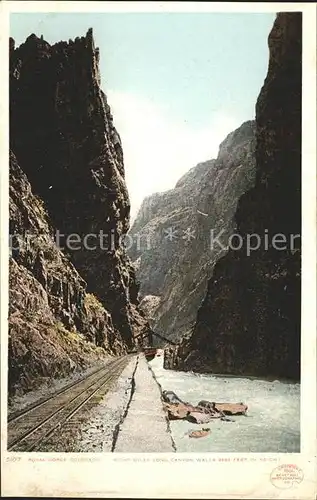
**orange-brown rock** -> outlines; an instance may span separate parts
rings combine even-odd
[[[243,403],[216,403],[203,400],[198,403],[197,407],[201,410],[214,413],[214,412],[223,413],[226,415],[245,415],[249,407]]]
[[[204,411],[200,411],[196,410],[191,412],[186,416],[187,420],[194,423],[201,424],[209,423],[212,419],[216,419],[221,417],[222,416],[218,413],[213,413]]]
[[[163,407],[164,409],[167,413],[170,420],[183,419],[185,419],[190,412],[195,410],[195,406],[189,405],[183,403],[173,404],[167,403],[163,403]]]
[[[244,403],[215,403],[215,408],[218,412],[222,412],[226,415],[245,415],[248,409],[248,406],[243,404]]]
[[[209,428],[204,428],[206,429],[192,431],[188,434],[189,436],[189,438],[198,438],[207,436],[211,432]]]

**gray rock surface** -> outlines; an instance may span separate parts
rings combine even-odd
[[[278,13],[268,40],[270,52],[268,72],[256,104],[256,185],[243,195],[239,201],[236,216],[238,231],[244,243],[239,250],[231,250],[217,263],[202,305],[198,311],[196,323],[190,338],[185,340],[175,349],[168,349],[165,358],[165,367],[192,371],[264,376],[268,375],[281,378],[300,379],[301,313],[301,134],[302,68],[302,13]],[[253,234],[259,235],[260,243],[257,250],[247,253],[248,236]],[[274,244],[274,235],[281,239],[283,244]],[[265,231],[268,235],[268,245],[265,245]]]
[[[197,311],[206,292],[207,281],[212,276],[214,264],[226,251],[216,243],[211,244],[211,230],[215,238],[221,230],[221,239],[225,247],[229,235],[233,233],[235,227],[234,216],[238,199],[247,190],[253,187],[255,162],[254,156],[255,142],[255,123],[249,120],[227,136],[220,146],[217,159],[201,163],[185,174],[177,183],[174,189],[161,193],[154,194],[144,200],[139,212],[129,234],[133,243],[128,251],[131,258],[136,264],[136,274],[141,283],[140,298],[150,318],[151,326],[158,333],[174,340],[179,339],[189,331],[196,318]]]

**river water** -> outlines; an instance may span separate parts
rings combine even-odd
[[[181,420],[170,421],[171,432],[178,452],[267,452],[272,453],[281,452],[285,453],[300,452],[300,384],[266,380],[235,377],[216,376],[166,370],[163,367],[163,356],[153,358],[150,364],[157,379],[163,390],[172,390],[183,400],[196,405],[202,399],[217,402],[242,402],[249,406],[247,416],[234,416],[230,417],[234,422],[221,421],[220,419],[214,420],[207,424],[199,425]],[[208,436],[196,439],[190,438],[185,434],[190,430],[196,430],[205,427],[210,428],[211,432]]]

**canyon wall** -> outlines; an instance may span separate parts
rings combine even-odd
[[[269,65],[267,75],[256,104],[256,185],[240,198],[236,214],[237,229],[244,241],[241,250],[231,250],[216,264],[213,275],[208,284],[208,291],[198,313],[192,334],[175,349],[169,349],[165,356],[165,368],[205,372],[284,377],[298,379],[300,375],[301,272],[301,242],[299,237],[301,230],[301,93],[302,21],[300,13],[279,13],[269,36]],[[260,248],[247,254],[247,238],[252,232],[261,236]],[[265,243],[266,233],[269,239]]]
[[[133,268],[119,239],[128,231],[130,205],[125,180],[122,148],[105,95],[101,89],[98,65],[99,55],[90,29],[86,36],[52,45],[33,34],[19,47],[10,38],[10,234],[14,235],[10,260],[9,369],[9,390],[19,385],[29,389],[36,378],[62,375],[81,366],[93,363],[106,354],[121,354],[133,347],[137,334],[150,332],[149,326],[138,306],[138,286]]]
[[[87,293],[87,285],[66,256],[59,249],[54,242],[54,231],[42,200],[33,194],[30,184],[26,176],[20,168],[14,154],[10,151],[10,234],[12,234],[9,279],[9,392],[21,391],[36,387],[46,379],[63,376],[79,368],[86,368],[93,363],[100,362],[108,355],[125,354],[127,348],[119,332],[114,328],[111,316],[94,296]]]
[[[238,199],[245,191],[253,186],[255,177],[255,123],[249,120],[233,132],[221,143],[217,159],[201,163],[194,167],[179,180],[174,188],[166,192],[153,194],[144,200],[129,234],[129,254],[135,265],[137,276],[141,283],[140,291],[141,305],[150,319],[151,325],[155,332],[172,340],[178,340],[190,331],[195,321],[198,309],[205,295],[208,280],[212,275],[214,266],[218,259],[226,253],[227,238],[234,232],[235,225],[234,218]]]

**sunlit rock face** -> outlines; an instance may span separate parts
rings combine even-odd
[[[302,21],[300,13],[279,13],[269,36],[270,59],[267,76],[256,104],[256,185],[240,198],[236,214],[237,229],[243,238],[244,244],[240,250],[231,250],[216,264],[212,278],[208,281],[208,291],[198,313],[192,335],[186,339],[175,349],[170,349],[166,354],[164,367],[194,371],[278,376],[298,379],[300,374],[301,267],[301,247],[300,238],[291,239],[301,233],[301,91]],[[263,236],[259,249],[247,255],[246,246],[247,235],[254,233]],[[273,244],[272,235],[279,233],[283,235],[282,244]],[[263,245],[265,231],[270,235],[268,249]]]
[[[134,344],[136,335],[149,330],[144,314],[138,307],[138,286],[133,268],[123,246],[117,242],[129,229],[129,199],[124,177],[123,155],[119,136],[113,124],[113,118],[105,95],[101,89],[98,65],[100,52],[95,48],[91,29],[86,36],[52,45],[32,34],[19,48],[10,38],[10,145],[12,152],[10,159],[10,232],[19,235],[20,243],[12,255],[10,282],[10,309],[14,323],[10,338],[10,358],[12,365],[12,384],[18,384],[24,376],[26,387],[29,379],[42,375],[49,376],[69,370],[88,356],[83,347],[66,343],[58,337],[41,339],[43,331],[42,320],[54,327],[58,321],[60,329],[83,334],[85,339],[111,353],[121,354]],[[66,246],[66,236],[76,234],[76,246]],[[26,251],[27,230],[35,237]],[[72,349],[78,351],[77,361],[67,362],[67,356],[72,359]],[[25,325],[27,312],[36,316],[28,318],[28,329]],[[50,357],[45,354],[47,345],[54,354]],[[67,352],[66,361],[62,362],[64,346]],[[24,373],[28,359],[30,373]],[[57,229],[60,236],[57,242]]]
[[[149,310],[151,325],[156,332],[173,340],[177,340],[190,331],[195,321],[198,309],[206,293],[208,279],[212,276],[215,263],[226,251],[228,237],[234,232],[235,226],[234,216],[239,198],[245,191],[253,186],[255,177],[255,122],[249,121],[227,136],[220,146],[217,159],[204,162],[194,167],[179,180],[174,188],[166,192],[154,194],[144,200],[134,223],[129,233],[129,254],[135,265],[137,277],[141,283],[140,294],[143,306]]]

